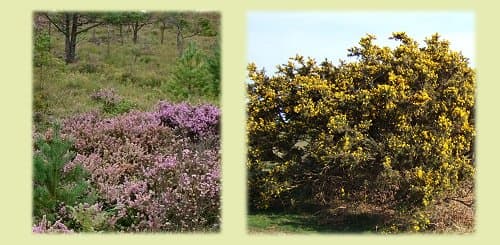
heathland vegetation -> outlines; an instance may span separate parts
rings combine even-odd
[[[218,231],[220,223],[220,138],[219,134],[220,112],[219,108],[220,66],[220,16],[215,12],[168,12],[164,13],[138,12],[37,12],[33,17],[33,232],[105,232]]]

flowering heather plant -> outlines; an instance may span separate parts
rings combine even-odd
[[[41,221],[37,224],[32,227],[32,232],[37,233],[73,233],[73,230],[68,229],[67,226],[58,220],[53,224],[52,225],[50,221],[47,221],[46,216],[44,215]]]
[[[101,89],[97,91],[93,94],[90,97],[96,101],[104,102],[106,104],[117,104],[121,102],[122,100],[121,96],[118,95],[114,89],[110,88],[101,88]]]
[[[220,158],[219,154],[220,144],[216,125],[218,125],[219,111],[216,107],[207,105],[196,107],[185,104],[175,105],[161,102],[159,111],[151,112],[143,112],[135,111],[109,119],[105,119],[95,112],[80,115],[66,120],[62,132],[74,139],[77,156],[64,167],[66,172],[77,166],[81,166],[89,172],[91,181],[103,199],[102,210],[108,212],[109,225],[112,230],[127,231],[202,231],[217,229],[219,224]],[[194,139],[179,132],[179,128],[204,136]],[[168,120],[176,125],[167,125],[164,120]]]
[[[193,106],[186,103],[174,104],[166,102],[162,102],[158,105],[160,118],[163,124],[168,126],[185,130],[189,133],[199,136],[202,136],[208,134],[217,134],[219,125],[220,113],[219,109],[212,105],[206,104],[197,106]]]

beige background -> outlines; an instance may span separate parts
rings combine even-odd
[[[229,0],[211,1],[207,0],[159,1],[88,0],[84,1],[19,1],[1,1],[0,28],[1,52],[0,113],[1,174],[0,243],[59,244],[88,244],[92,243],[137,244],[165,244],[169,243],[226,244],[232,243],[245,244],[299,244],[319,242],[323,243],[388,244],[440,244],[444,243],[463,244],[475,244],[498,240],[498,204],[500,164],[495,154],[499,145],[497,123],[499,102],[498,61],[498,26],[494,23],[500,23],[499,8],[486,1],[444,0],[399,1],[381,0],[374,1],[276,0]],[[477,100],[477,163],[478,167],[476,233],[468,235],[340,235],[249,235],[246,231],[246,180],[245,160],[246,156],[245,123],[245,91],[244,82],[246,75],[246,12],[263,10],[296,11],[406,11],[410,10],[429,11],[473,11],[476,16],[476,50],[478,77]],[[222,124],[223,157],[222,226],[221,232],[216,234],[98,234],[58,235],[31,235],[31,40],[31,13],[36,10],[205,10],[220,11],[222,15],[222,57],[223,61],[222,106],[223,115]]]

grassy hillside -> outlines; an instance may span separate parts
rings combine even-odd
[[[173,30],[165,30],[165,42],[160,45],[160,33],[159,24],[152,24],[144,27],[139,33],[138,43],[133,44],[131,30],[124,25],[123,30],[123,45],[117,27],[100,26],[80,35],[77,47],[77,61],[72,64],[64,64],[64,36],[52,26],[50,33],[49,62],[41,66],[34,66],[33,75],[33,112],[35,126],[44,126],[50,121],[63,118],[74,114],[97,109],[100,105],[91,99],[91,94],[103,88],[113,88],[133,109],[144,110],[150,110],[159,100],[180,101],[187,101],[193,103],[209,102],[218,105],[218,97],[206,95],[182,96],[172,89],[172,80],[178,58],[176,46],[176,38]],[[212,36],[204,36],[198,35],[186,40],[186,43],[192,42],[207,56],[213,56],[218,43],[218,35]],[[219,21],[216,14],[210,13],[203,13],[210,21],[215,30]],[[46,27],[34,34],[35,43],[37,37],[41,32],[48,36],[48,27]],[[110,37],[108,40],[108,28],[110,28]]]

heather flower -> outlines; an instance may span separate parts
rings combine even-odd
[[[110,88],[102,88],[91,95],[91,98],[97,101],[103,102],[107,104],[117,104],[121,102],[122,101],[122,97],[118,95],[114,89]]]
[[[205,135],[211,133],[217,134],[218,126],[219,124],[220,112],[218,108],[212,105],[204,104],[206,105],[193,106],[186,103],[177,104],[173,104],[166,102],[159,103],[159,116],[163,124],[170,127],[183,129],[189,132],[199,136]]]
[[[32,232],[35,233],[71,233],[74,231],[69,229],[68,230],[67,226],[58,220],[52,224],[51,224],[49,220],[48,222],[45,215],[43,215],[42,220],[37,224],[32,227]]]
[[[103,205],[111,207],[113,211],[108,218],[108,225],[115,230],[128,231],[189,231],[210,230],[219,226],[220,188],[219,174],[220,170],[220,144],[218,128],[219,116],[219,109],[210,105],[193,106],[186,104],[170,104],[162,101],[155,112],[134,111],[112,118],[104,118],[96,112],[87,113],[64,120],[62,131],[74,140],[77,156],[64,167],[66,172],[78,165],[82,167],[90,173],[90,179],[103,201]]]

